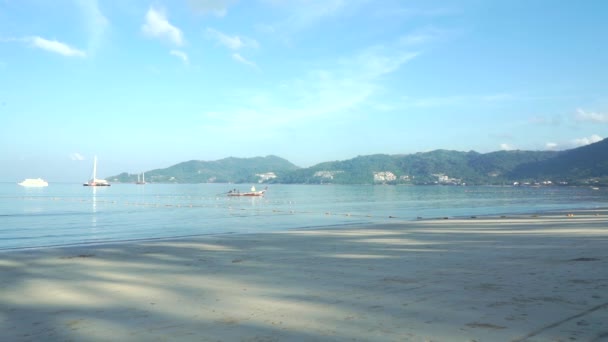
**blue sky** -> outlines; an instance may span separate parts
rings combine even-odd
[[[84,182],[90,175],[93,156],[99,156],[98,176],[107,177],[124,171],[132,173],[171,166],[181,161],[277,155],[304,167],[331,160],[342,160],[373,153],[404,154],[441,149],[486,152],[504,149],[563,150],[598,141],[608,136],[608,2],[600,0],[566,1],[533,0],[494,1],[286,0],[158,0],[150,1],[56,0],[0,0],[0,181],[19,181],[27,177],[43,177],[50,181]]]

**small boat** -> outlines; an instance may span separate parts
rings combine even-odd
[[[88,182],[83,184],[83,186],[110,186],[110,185],[107,180],[103,179],[97,179],[96,176],[97,161],[97,157],[95,155],[94,162],[93,173],[92,177]]]
[[[256,191],[255,186],[252,186],[251,190],[248,192],[241,192],[236,189],[232,190],[230,190],[227,194],[227,196],[234,197],[259,197],[264,196],[265,193],[267,189],[266,187],[264,190]]]
[[[48,186],[48,182],[40,178],[29,178],[17,184],[26,187],[44,187]]]
[[[142,172],[141,178],[140,180],[140,175],[138,174],[137,176],[137,180],[136,184],[141,185],[146,184],[145,179],[145,173]]]

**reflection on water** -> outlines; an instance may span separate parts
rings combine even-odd
[[[97,187],[93,186],[92,189],[92,211],[91,220],[92,226],[94,229],[97,225],[97,214],[96,216],[97,208]]]
[[[142,186],[131,184],[114,184],[110,187],[85,187],[72,184],[56,184],[47,188],[27,189],[14,184],[0,184],[0,249],[38,246],[140,239],[235,232],[240,233],[270,231],[313,226],[395,222],[399,220],[414,220],[418,217],[430,218],[439,217],[533,212],[562,209],[605,206],[608,201],[608,189],[593,190],[586,188],[553,187],[541,188],[416,186],[386,186],[270,185],[266,197],[228,197],[225,192],[235,186],[226,184],[149,184]]]

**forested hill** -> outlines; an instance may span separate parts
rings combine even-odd
[[[576,180],[582,180],[608,177],[608,138],[599,142],[581,147],[561,152],[554,158],[547,159],[537,163],[523,163],[513,170],[511,177],[519,177],[538,178],[543,177],[560,178]]]
[[[380,155],[362,156],[348,160],[322,163],[309,168],[294,171],[272,181],[286,183],[318,183],[363,184],[385,183],[390,184],[527,184],[577,184],[608,185],[608,138],[596,143],[565,151],[500,151],[483,154],[472,151],[465,152],[442,150],[406,155]]]
[[[505,151],[482,154],[475,152],[463,152],[444,150],[438,150],[429,152],[406,155],[382,155],[360,156],[349,160],[321,163],[310,168],[295,170],[273,181],[284,183],[326,183],[349,184],[367,184],[378,183],[401,184],[501,184],[514,181],[513,173],[520,165],[547,160],[556,156],[559,152],[511,151]]]
[[[285,159],[275,156],[268,156],[264,157],[244,158],[237,158],[231,157],[215,161],[207,161],[193,160],[181,163],[162,169],[157,169],[145,172],[145,178],[146,182],[155,183],[256,183],[260,181],[267,181],[273,178],[298,169],[298,167]],[[125,172],[107,179],[113,182],[121,182],[126,183],[137,181],[137,174],[130,174]]]
[[[321,163],[307,168],[299,168],[285,159],[274,156],[251,158],[228,158],[216,161],[191,161],[178,164],[165,169],[159,169],[146,172],[146,181],[155,182],[195,183],[210,182],[252,183],[343,184],[452,184],[456,185],[469,184],[533,184],[537,183],[554,184],[581,184],[608,185],[608,139],[576,149],[562,151],[501,151],[482,154],[473,151],[465,152],[442,150],[404,155],[390,155],[382,154],[362,156],[347,160]],[[113,182],[135,182],[137,175],[124,173],[107,179]]]

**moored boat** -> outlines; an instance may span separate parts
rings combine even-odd
[[[227,196],[234,197],[259,197],[264,196],[265,193],[267,189],[266,187],[264,190],[256,191],[255,186],[252,186],[251,191],[245,192],[240,192],[240,191],[236,189],[230,190],[227,194]]]
[[[25,187],[44,187],[48,186],[48,182],[40,178],[28,178],[23,181],[19,183],[18,184]]]
[[[145,177],[145,173],[142,172],[141,177],[141,179],[139,173],[137,176],[137,180],[135,184],[142,185],[146,184]]]
[[[110,186],[110,185],[107,180],[103,179],[97,179],[96,176],[97,161],[97,157],[95,155],[94,161],[93,174],[91,179],[87,182],[82,185],[85,186]]]

